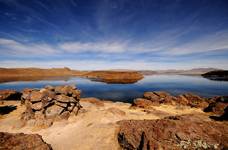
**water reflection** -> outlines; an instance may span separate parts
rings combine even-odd
[[[143,79],[136,83],[132,84],[108,84],[100,82],[95,82],[87,79],[81,78],[71,78],[67,80],[65,79],[61,80],[57,80],[31,81],[22,82],[18,81],[16,82],[2,83],[0,85],[0,89],[10,89],[21,90],[24,88],[40,88],[46,85],[51,85],[55,86],[58,85],[75,84],[82,92],[82,97],[97,97],[103,99],[108,99],[122,101],[130,101],[137,97],[141,97],[145,91],[160,91],[160,90],[169,92],[175,95],[180,94],[187,92],[191,92],[202,96],[209,97],[217,95],[228,95],[228,82],[216,81],[209,80],[198,76],[192,76],[170,75],[155,75],[151,76],[147,76]]]

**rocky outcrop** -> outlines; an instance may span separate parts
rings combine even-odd
[[[192,94],[189,93],[177,96],[176,97],[169,94],[169,93],[161,91],[157,91],[159,92],[145,92],[143,96],[143,98],[139,98],[135,99],[132,105],[134,107],[146,108],[150,108],[152,106],[156,106],[161,104],[174,105],[180,105],[193,107],[200,108],[204,108],[208,106],[208,102],[206,101],[207,100],[196,95]]]
[[[0,132],[0,149],[3,150],[35,150],[33,149],[40,150],[52,150],[51,145],[48,144],[44,142],[41,136],[37,134],[30,134],[18,133],[14,133]]]
[[[26,89],[23,91],[22,100],[23,100],[26,107],[26,111],[22,114],[21,119],[27,121],[33,122],[33,124],[41,126],[50,126],[54,120],[64,119],[68,119],[69,115],[73,113],[77,115],[78,112],[82,107],[79,102],[80,100],[80,90],[76,89],[76,87],[74,86],[58,86],[54,87],[50,86],[46,86],[45,88],[39,90],[37,89]]]
[[[118,122],[119,126],[118,139],[119,144],[122,149],[131,150],[135,150],[139,149],[143,150],[164,149],[173,149],[177,150],[186,149],[228,149],[228,126],[227,122],[221,123],[213,121],[206,121],[198,116],[186,115],[184,116],[176,116],[168,117],[164,119],[154,120],[126,120]]]
[[[228,96],[218,96],[220,97],[215,97],[210,100],[212,101],[204,110],[204,112],[210,112],[214,114],[215,115],[217,115],[212,117],[213,118],[219,120],[228,120]]]

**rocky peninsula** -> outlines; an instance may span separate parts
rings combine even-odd
[[[204,98],[190,93],[174,96],[166,92],[160,91],[151,91],[144,93],[143,97],[135,99],[132,104],[128,103],[116,102],[94,98],[80,98],[81,91],[74,86],[68,86],[56,86],[58,87],[47,86],[41,89],[26,89],[15,95],[15,91],[4,90],[0,92],[1,97],[0,112],[0,149],[14,148],[17,149],[52,149],[56,150],[69,149],[80,149],[84,150],[97,149],[109,150],[128,149],[128,150],[145,149],[228,149],[228,96],[221,96],[210,98]],[[72,110],[71,106],[75,106]]]

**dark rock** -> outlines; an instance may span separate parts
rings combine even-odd
[[[0,132],[0,149],[3,150],[3,149],[6,150],[35,150],[33,149],[40,150],[50,150],[52,149],[50,144],[48,144],[45,142],[43,140],[41,136],[37,134],[30,134],[18,133],[14,133]]]
[[[190,149],[224,149],[228,148],[228,124],[226,123],[222,124],[217,122],[211,121],[207,121],[197,116],[187,115],[182,116],[174,117],[156,120],[124,120],[118,122],[120,129],[118,133],[118,141],[122,149],[130,150],[145,149]]]

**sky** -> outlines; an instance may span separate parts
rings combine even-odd
[[[84,70],[119,69],[146,70],[181,69],[201,68],[210,67],[224,69],[228,69],[228,0],[89,0],[0,0],[0,67],[38,67],[42,68],[61,67],[69,67],[73,69]]]

